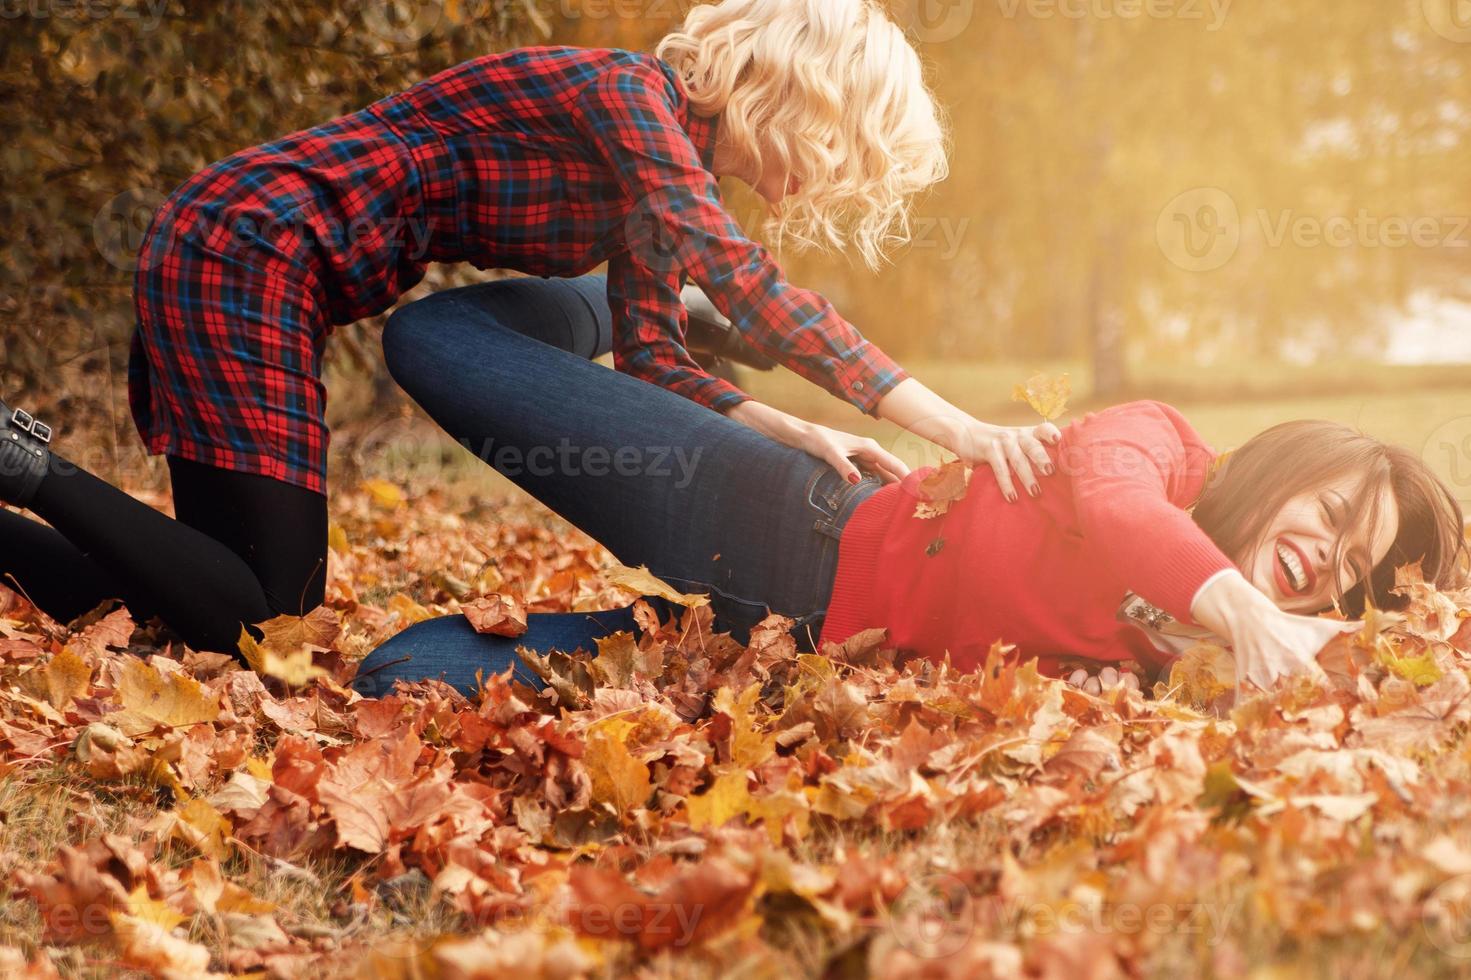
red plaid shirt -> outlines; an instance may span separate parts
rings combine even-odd
[[[611,167],[631,209],[625,227],[626,249],[610,257],[609,298],[614,318],[615,361],[622,370],[723,411],[749,398],[738,388],[701,370],[684,348],[685,310],[679,299],[682,272],[693,278],[754,348],[870,414],[881,397],[907,376],[894,361],[865,339],[820,294],[791,285],[767,249],[747,238],[722,205],[717,181],[710,169],[716,123],[692,114],[678,77],[663,63],[645,56],[627,56],[627,60],[600,74],[580,95],[575,113],[579,126]]]
[[[184,182],[155,215],[140,258],[135,294],[139,325],[132,376],[135,415],[150,447],[229,468],[251,469],[319,489],[328,445],[319,372],[322,340],[333,326],[381,313],[421,279],[429,262],[463,262],[545,276],[576,276],[607,262],[618,367],[722,412],[748,397],[699,368],[683,345],[687,317],[678,294],[682,275],[693,277],[753,347],[867,412],[906,375],[863,337],[819,295],[790,285],[767,250],[746,238],[724,208],[712,173],[718,121],[694,114],[677,73],[653,56],[608,49],[528,48],[473,59],[354,113],[222,159]]]

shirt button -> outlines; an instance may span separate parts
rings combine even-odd
[[[858,391],[860,392],[864,390],[864,386],[862,381],[854,382],[852,387],[854,391]]]

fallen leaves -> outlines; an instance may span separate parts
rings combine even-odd
[[[264,679],[215,657],[152,655],[112,613],[72,633],[13,605],[0,664],[0,746],[15,782],[56,759],[75,801],[64,837],[40,859],[20,860],[0,846],[0,867],[17,903],[34,911],[38,944],[158,976],[329,974],[347,964],[378,977],[578,976],[747,969],[754,973],[1073,977],[1144,974],[1207,961],[1234,975],[1276,952],[1392,934],[1415,955],[1434,942],[1415,920],[1454,912],[1456,877],[1471,874],[1465,822],[1471,815],[1471,654],[1463,627],[1471,593],[1439,593],[1408,571],[1398,581],[1412,605],[1332,644],[1323,659],[1330,678],[1236,703],[1230,653],[1204,645],[1187,652],[1149,694],[1120,688],[1092,698],[1019,662],[1000,641],[975,673],[899,659],[878,630],[814,653],[800,653],[780,616],[758,625],[745,646],[715,632],[710,607],[635,569],[614,568],[556,537],[510,526],[476,533],[446,514],[434,549],[423,534],[383,535],[420,509],[385,506],[386,494],[356,497],[333,558],[330,607],[266,624],[242,646],[266,668]],[[473,699],[428,681],[367,701],[346,688],[354,660],[385,636],[424,616],[460,612],[496,630],[512,629],[535,609],[608,608],[628,601],[628,589],[683,604],[668,620],[639,603],[640,633],[613,633],[590,650],[526,654],[548,692],[492,675]],[[419,592],[384,591],[388,568],[408,559],[444,573]],[[43,977],[52,962],[0,947],[0,969]],[[934,501],[965,492],[960,469],[935,475]],[[1158,912],[1157,929],[1124,921],[1126,908]],[[402,898],[403,882],[419,882],[420,906]],[[430,933],[414,942],[403,925],[424,920]]]

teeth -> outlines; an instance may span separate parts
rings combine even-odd
[[[1277,554],[1289,576],[1289,581],[1295,591],[1301,591],[1305,589],[1307,584],[1306,574],[1296,553],[1279,542],[1277,548]]]

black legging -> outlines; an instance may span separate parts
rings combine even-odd
[[[325,594],[327,519],[326,497],[268,477],[228,471],[175,457],[169,459],[177,521],[60,458],[42,484],[31,508],[53,526],[49,528],[12,512],[0,512],[0,575],[55,619],[66,622],[110,598],[121,598],[138,618],[160,617],[194,649],[235,653],[243,624],[254,624],[284,613],[301,614],[321,604]]]
[[[241,627],[283,614],[301,615],[323,603],[326,582],[327,500],[323,495],[267,477],[224,470],[175,457],[168,457],[177,520],[170,518],[58,456],[30,506],[51,528],[12,512],[0,511],[0,580],[23,592],[52,617],[67,622],[109,598],[121,598],[138,618],[159,617],[194,649],[236,653]],[[485,284],[504,324],[551,345],[591,358],[611,349],[611,328],[604,281],[593,276],[553,283],[531,277]]]

